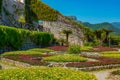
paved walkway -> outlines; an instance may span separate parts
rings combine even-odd
[[[91,72],[88,73],[94,74],[98,79],[99,80],[107,80],[107,78],[110,74],[112,71],[116,71],[116,70],[120,69],[120,68],[116,68],[118,69],[112,69],[99,71]]]

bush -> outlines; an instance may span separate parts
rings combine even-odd
[[[32,67],[34,68],[25,68],[13,69],[1,70],[0,73],[0,80],[97,80],[95,76],[91,74],[89,74],[85,72],[74,70],[62,68],[46,68],[42,67],[44,68]]]
[[[71,45],[70,47],[69,45],[68,52],[70,54],[80,54],[81,53],[81,49],[79,45]]]

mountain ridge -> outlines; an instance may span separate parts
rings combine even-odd
[[[89,28],[93,30],[102,29],[104,28],[105,29],[113,30],[113,33],[119,35],[120,35],[120,26],[119,28],[120,22],[116,22],[112,23],[106,22],[94,24],[92,24],[88,22],[83,22],[84,25]]]

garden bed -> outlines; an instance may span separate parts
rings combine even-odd
[[[1,73],[0,76],[0,80],[34,80],[32,79],[37,80],[97,80],[97,79],[94,75],[90,74],[89,74],[85,72],[74,70],[62,68],[53,68],[37,67],[33,67],[31,68],[25,68],[13,69],[1,70],[0,73]]]
[[[50,47],[47,47],[47,49],[49,49],[57,51],[67,51],[68,47],[66,46],[54,46]]]
[[[84,70],[84,68],[92,70],[96,70],[105,69],[107,68],[108,69],[119,67],[120,67],[120,59],[116,59],[103,57],[88,57],[90,58],[98,60],[99,61],[93,62],[94,61],[84,62],[71,62],[67,64],[66,63],[66,67],[70,67],[79,68],[83,68]]]

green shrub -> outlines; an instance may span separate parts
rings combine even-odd
[[[32,31],[16,28],[6,26],[0,25],[0,48],[3,48],[7,46],[12,47],[14,49],[19,49],[23,44],[26,40],[30,38],[32,42],[36,43],[38,45],[47,45],[51,44],[54,38],[53,34],[48,33],[46,32],[42,32]]]
[[[53,38],[53,34],[48,33],[44,32],[40,32],[32,31],[31,34],[31,40],[38,45],[48,45],[52,43],[54,36]]]
[[[0,80],[97,80],[95,76],[91,74],[89,74],[85,72],[74,70],[62,68],[48,68],[40,67],[42,68],[38,67],[34,67],[32,68],[23,68],[13,69],[1,70],[0,73]]]
[[[59,62],[83,62],[87,61],[87,59],[78,55],[69,54],[65,54],[63,55],[59,55],[47,57],[42,60],[46,61]]]
[[[68,53],[73,54],[80,54],[81,53],[81,49],[79,45],[71,45],[70,47],[69,45],[68,52]]]

